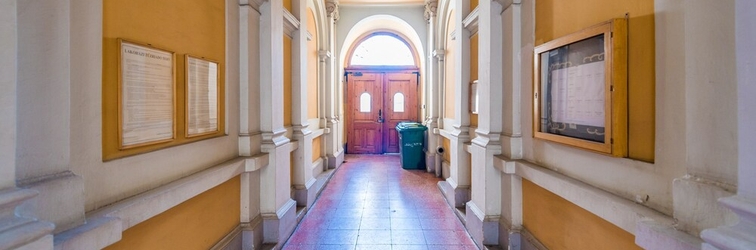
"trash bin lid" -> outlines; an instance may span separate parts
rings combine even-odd
[[[427,127],[417,122],[399,122],[396,127],[397,131],[423,131],[427,130]]]

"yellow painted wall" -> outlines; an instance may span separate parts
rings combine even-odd
[[[318,35],[316,25],[316,21],[313,12],[308,8],[307,16],[308,20],[307,29],[312,36],[312,40],[307,42],[308,54],[308,81],[307,94],[308,98],[307,102],[308,110],[308,118],[318,118],[318,63],[319,63],[317,42],[318,40]]]
[[[640,160],[654,162],[655,114],[655,51],[654,0],[637,0],[633,1],[617,0],[538,0],[536,4],[536,28],[535,32],[536,46],[549,41],[611,19],[624,17],[625,13],[629,13],[629,46],[628,57],[629,67],[628,72],[629,112],[628,137],[629,157]]]
[[[283,0],[283,4],[284,8],[288,10],[290,12],[292,12],[292,0]],[[297,0],[300,1],[302,0]]]
[[[470,77],[473,81],[478,79],[478,43],[479,39],[478,33],[475,33],[470,39]],[[478,114],[473,114],[470,111],[470,126],[474,127],[478,127]],[[476,3],[477,5],[477,0]]]
[[[312,162],[314,162],[321,158],[322,148],[321,140],[322,136],[320,136],[315,138],[314,138],[312,142]]]
[[[109,160],[217,136],[224,135],[225,113],[220,111],[220,131],[214,134],[187,139],[184,134],[185,128],[185,55],[188,54],[213,60],[220,63],[220,83],[219,93],[220,103],[219,110],[225,110],[224,92],[225,34],[225,1],[198,0],[188,4],[179,0],[154,1],[150,0],[109,0],[103,2],[103,132],[103,159]],[[119,38],[133,42],[145,44],[171,51],[175,53],[176,118],[175,122],[176,138],[170,142],[122,150],[119,150],[118,137],[118,74]]]
[[[208,249],[237,227],[240,221],[240,177],[237,176],[227,181],[148,220],[134,226],[123,232],[122,240],[106,248],[110,250],[125,249]]]
[[[474,10],[477,6],[478,6],[479,2],[478,0],[470,0],[470,11]]]
[[[611,249],[619,250],[624,249],[642,249],[635,245],[633,235],[572,203],[523,178],[522,184],[523,200],[523,225],[528,230],[542,243],[549,249],[576,249],[587,250],[594,249],[598,250]]]
[[[284,34],[283,40],[284,44],[284,66],[283,70],[284,98],[284,126],[292,126],[292,39]]]
[[[453,46],[453,42],[451,35],[456,28],[455,22],[454,11],[450,11],[450,13],[446,35],[446,42],[445,66],[444,103],[444,118],[455,118],[455,108],[454,99],[455,87],[454,80],[455,76],[454,63],[455,54]]]
[[[450,140],[447,138],[443,137],[443,141],[442,143],[444,150],[445,148],[443,155],[443,159],[448,162],[451,162],[451,155]]]

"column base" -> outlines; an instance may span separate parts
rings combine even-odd
[[[263,236],[263,242],[275,244],[282,246],[288,238],[293,232],[297,223],[296,210],[296,202],[293,200],[289,200],[274,214],[262,214],[264,231]]]
[[[436,177],[440,177],[442,176],[442,172],[443,158],[438,154],[434,151],[425,154],[425,156],[426,168],[427,172],[431,172],[435,173]]]
[[[522,226],[516,227],[511,226],[511,224],[506,222],[503,216],[499,222],[499,249],[546,249],[531,235],[527,235],[528,232],[521,227]],[[527,238],[528,236],[533,239]]]
[[[263,242],[264,237],[263,236],[264,232],[263,225],[263,220],[261,216],[258,216],[249,223],[243,223],[240,225],[241,231],[241,248],[224,248],[227,249],[261,249]]]
[[[306,186],[300,189],[295,189],[295,197],[297,202],[297,206],[310,208],[313,204],[317,198],[319,193],[322,191],[328,181],[332,176],[335,170],[329,170],[319,174],[316,178],[312,179]],[[320,165],[316,165],[315,168],[320,167]]]
[[[722,249],[756,249],[756,235],[752,232],[756,232],[756,202],[740,196],[734,196],[720,199],[720,204],[729,209],[737,215],[739,219],[738,223],[732,226],[723,226],[712,229],[705,230],[701,233],[701,237],[706,241],[703,245],[703,249],[707,250]]]
[[[437,185],[441,191],[445,198],[448,204],[453,208],[464,208],[466,202],[470,201],[470,191],[469,187],[462,187],[455,185],[451,179],[447,179],[447,181],[439,181]]]
[[[53,223],[38,221],[32,218],[20,217],[13,212],[19,209],[21,203],[30,199],[37,195],[37,192],[33,190],[10,188],[0,192],[0,223],[0,249],[53,249],[53,238],[52,233],[55,227]]]
[[[485,249],[487,244],[489,246],[494,246],[499,244],[499,222],[500,216],[487,216],[472,202],[466,202],[466,227],[476,245],[481,249]]]
[[[678,220],[676,228],[692,235],[699,235],[701,231],[707,228],[713,228],[722,225],[730,225],[737,222],[737,216],[725,207],[720,206],[717,202],[718,199],[735,195],[735,193],[727,190],[721,186],[713,184],[715,182],[689,176],[674,179],[672,186],[673,196],[674,218]]]
[[[19,187],[37,191],[39,195],[23,203],[18,210],[20,216],[34,218],[54,223],[56,227],[54,231],[56,234],[81,225],[85,223],[85,212],[84,181],[82,177],[76,175],[69,171],[66,172],[34,179],[21,181]]]
[[[340,150],[340,151],[332,155],[328,155],[328,169],[335,169],[339,167],[344,161],[345,156],[345,152],[344,150]]]
[[[702,241],[698,238],[676,229],[671,225],[667,225],[653,221],[641,221],[637,223],[635,234],[635,244],[646,249],[666,249],[689,250],[700,249]]]

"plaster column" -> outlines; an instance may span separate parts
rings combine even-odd
[[[16,11],[17,25],[17,44],[16,120],[15,174],[17,186],[37,191],[39,195],[27,201],[16,210],[20,216],[31,217],[55,223],[55,234],[84,223],[85,203],[83,179],[71,172],[71,147],[72,87],[87,69],[78,59],[89,49],[91,34],[87,34],[87,22],[102,23],[100,19],[89,20],[90,15],[72,15],[73,11],[81,11],[83,2],[73,1],[17,1]]]
[[[343,148],[343,124],[340,119],[341,107],[340,108],[341,94],[338,72],[339,68],[335,53],[336,39],[336,22],[339,18],[339,0],[325,0],[325,6],[327,17],[326,29],[327,45],[327,49],[321,50],[319,56],[326,66],[324,70],[325,74],[325,85],[327,90],[325,94],[326,108],[325,120],[328,133],[325,138],[326,144],[326,155],[329,169],[335,169],[343,163],[345,150]]]
[[[445,49],[436,49],[432,51],[431,65],[433,77],[431,79],[429,86],[430,97],[429,100],[429,117],[426,121],[426,126],[428,126],[428,149],[426,157],[432,164],[437,177],[441,177],[450,173],[442,173],[443,157],[443,153],[438,153],[438,148],[443,147],[440,132],[443,120],[441,102],[443,98],[443,84],[445,81]],[[439,33],[445,34],[444,31]],[[443,45],[438,46],[443,48]]]
[[[296,202],[291,199],[291,174],[290,156],[292,145],[289,138],[285,137],[286,130],[283,124],[283,53],[284,19],[283,15],[284,11],[282,1],[267,1],[260,6],[260,42],[259,46],[260,58],[260,127],[262,134],[262,142],[261,151],[269,154],[269,165],[262,169],[260,178],[261,194],[260,200],[264,229],[264,242],[282,244],[293,231],[296,221]]]
[[[500,138],[502,129],[503,89],[503,81],[502,22],[501,14],[503,9],[498,1],[480,1],[478,8],[478,50],[478,72],[479,120],[475,138],[470,147],[472,170],[471,201],[466,204],[466,225],[474,240],[479,247],[486,245],[495,245],[499,243],[499,222],[501,211],[501,172],[494,168],[494,155],[502,154]]]
[[[53,249],[53,239],[52,232],[55,226],[50,223],[36,221],[36,219],[17,215],[15,211],[21,203],[35,197],[38,193],[32,190],[16,188],[16,160],[17,126],[17,95],[19,36],[17,13],[17,0],[0,0],[0,77],[0,127],[0,221],[4,222],[0,226],[0,248]]]
[[[678,91],[685,94],[685,109],[678,111],[686,113],[683,122],[677,126],[685,129],[685,175],[675,179],[672,186],[673,198],[673,213],[679,224],[674,227],[697,237],[703,229],[734,223],[737,217],[728,210],[717,205],[717,199],[734,195],[736,188],[739,162],[737,141],[743,140],[738,134],[737,100],[739,91],[737,83],[735,37],[735,0],[718,1],[706,0],[691,2],[676,2],[674,7],[683,12],[683,42],[684,54],[679,61],[684,62],[684,88]],[[657,156],[660,151],[657,145]]]
[[[522,86],[530,86],[531,82],[532,49],[533,23],[525,20],[533,20],[534,6],[533,2],[523,3],[524,1],[518,0],[503,6],[504,10],[501,15],[502,31],[502,53],[503,57],[502,82],[503,86],[502,121],[501,147],[502,153],[499,157],[508,160],[517,160],[522,159],[522,116],[520,111],[522,107],[521,98],[521,92]],[[521,245],[522,215],[522,178],[511,171],[506,171],[501,176],[501,216],[499,222],[499,244],[501,248],[513,248]]]
[[[239,15],[239,61],[240,68],[239,87],[240,107],[239,156],[252,156],[261,154],[262,134],[260,128],[260,113],[261,109],[260,96],[260,35],[260,6],[265,2],[262,0],[239,0]],[[261,244],[263,240],[262,233],[262,225],[259,221],[261,217],[261,171],[243,172],[241,176],[241,193],[240,202],[241,207],[240,222],[242,226],[242,235],[245,250]]]
[[[293,139],[298,142],[298,147],[293,153],[293,157],[294,163],[292,177],[295,198],[299,207],[310,207],[316,198],[317,190],[313,187],[316,181],[313,177],[312,164],[312,154],[313,150],[312,143],[314,136],[313,132],[309,127],[308,116],[307,112],[308,108],[308,83],[308,59],[307,55],[308,37],[307,24],[308,26],[307,9],[307,1],[292,1],[292,14],[299,22],[298,29],[293,31],[292,44],[292,97],[292,109]]]
[[[455,19],[457,29],[453,31],[455,37],[453,46],[455,51],[457,51],[454,62],[447,62],[453,64],[456,71],[454,82],[455,88],[454,98],[455,112],[455,119],[452,125],[453,129],[449,134],[450,146],[449,151],[451,156],[450,169],[450,177],[444,182],[438,183],[441,189],[450,205],[457,208],[461,208],[465,207],[465,203],[470,200],[470,186],[471,180],[470,155],[466,149],[466,145],[469,145],[471,137],[469,133],[470,127],[469,102],[470,64],[470,54],[465,52],[470,51],[470,32],[464,28],[463,21],[470,12],[470,5],[469,0],[453,1],[456,4]]]
[[[756,54],[751,53],[756,47],[756,37],[754,33],[756,26],[753,21],[753,17],[756,13],[756,3],[749,0],[735,0],[736,63],[738,92],[737,97],[738,157],[738,182],[737,195],[720,199],[719,203],[737,215],[739,223],[732,225],[722,226],[712,229],[704,230],[701,235],[704,241],[703,249],[756,249],[756,196],[756,170],[756,133],[752,129],[756,124],[756,115],[752,111],[756,101],[753,97],[756,93],[756,63]]]
[[[260,117],[261,96],[260,91],[260,25],[260,6],[266,0],[239,0],[240,6],[240,38],[239,45],[240,53],[239,57],[240,63],[240,76],[239,80],[240,88],[240,107],[239,156],[252,156],[261,153],[260,145],[262,141]]]
[[[437,176],[440,176],[440,168],[441,160],[441,155],[436,154],[436,148],[440,145],[438,131],[438,100],[439,96],[438,94],[441,82],[438,78],[440,69],[437,67],[440,63],[436,59],[435,53],[437,53],[437,48],[435,39],[438,33],[445,33],[439,31],[435,26],[437,19],[437,12],[438,0],[425,0],[425,18],[428,23],[427,27],[428,35],[427,48],[431,48],[427,52],[426,58],[429,63],[426,64],[425,80],[426,80],[423,106],[425,111],[424,125],[428,127],[428,133],[426,157],[426,168],[430,171],[435,171]]]

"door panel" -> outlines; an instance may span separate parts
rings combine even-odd
[[[385,132],[383,136],[386,143],[385,152],[390,153],[399,153],[399,143],[398,134],[395,128],[398,123],[404,121],[418,121],[417,110],[417,76],[412,73],[387,73],[384,78],[385,86],[385,106],[387,111],[385,117],[385,121],[383,129]]]
[[[400,145],[397,132],[395,128],[398,123],[404,121],[418,121],[418,89],[417,74],[405,71],[401,72],[351,72],[348,75],[346,103],[347,103],[347,153],[354,154],[365,154],[398,153]]]
[[[347,86],[348,94],[349,121],[350,127],[348,138],[348,149],[349,153],[367,154],[376,154],[383,153],[383,138],[382,134],[383,128],[383,124],[379,122],[379,112],[382,112],[383,100],[382,90],[383,75],[378,73],[365,73],[361,75],[353,75],[349,77]]]

